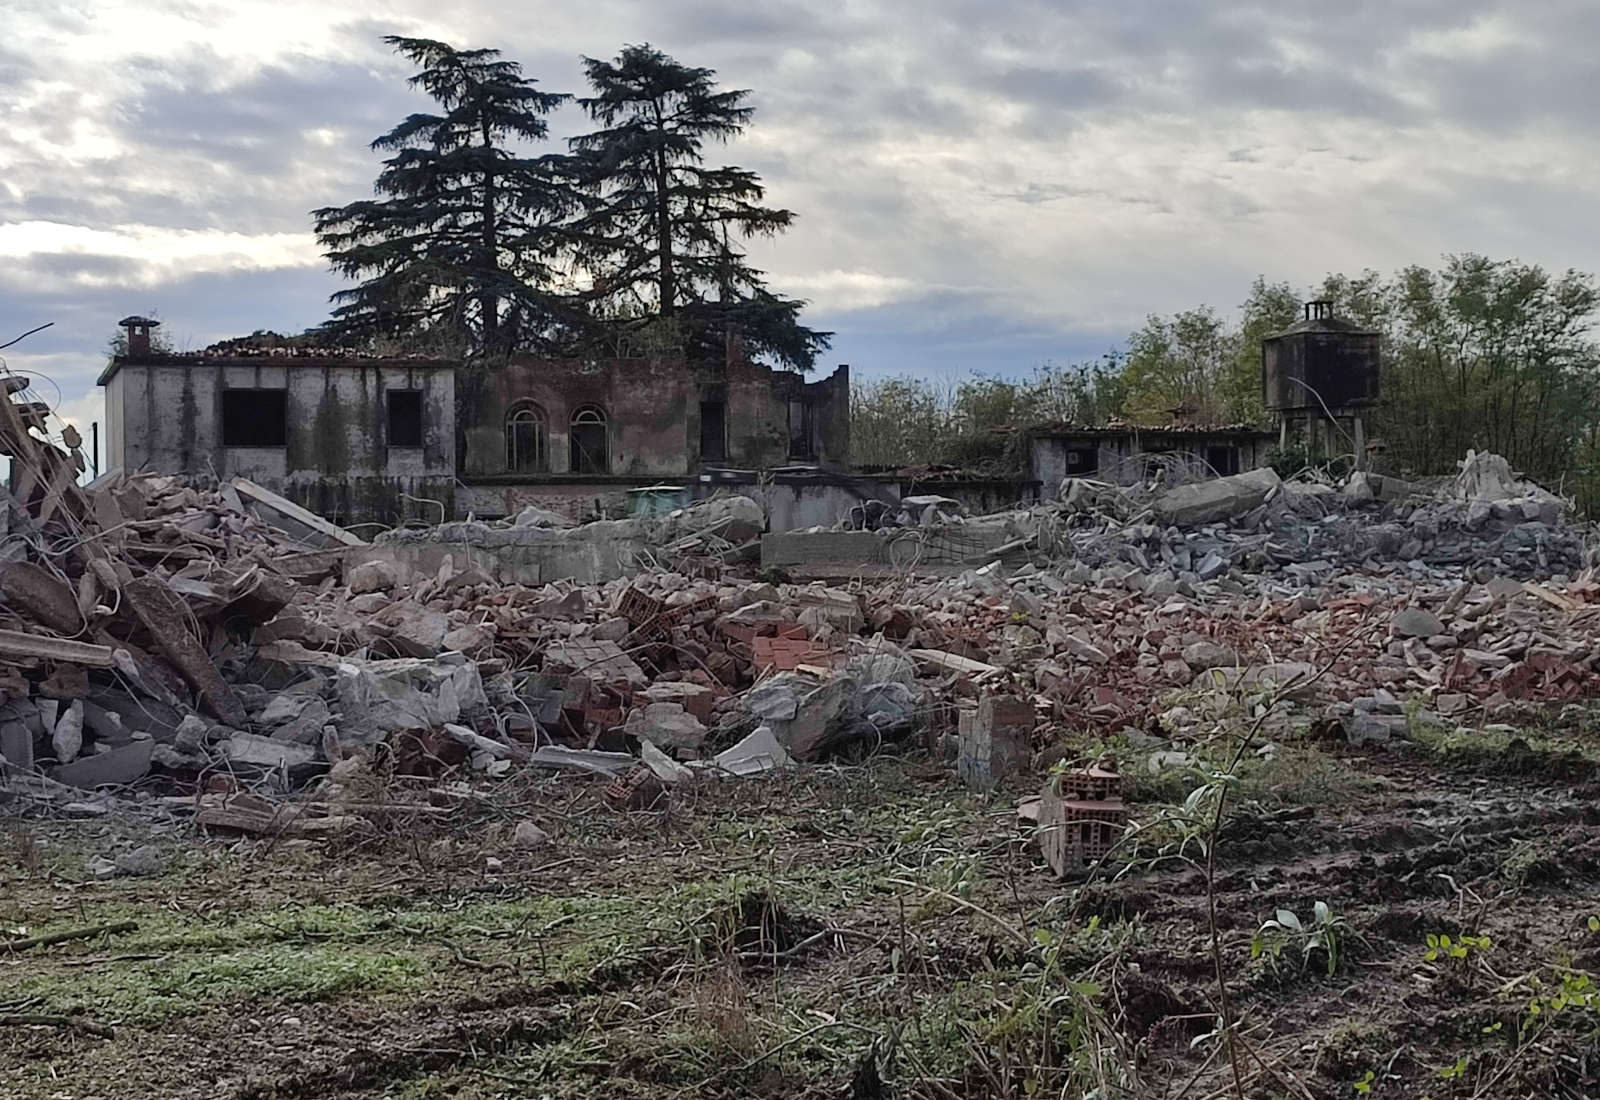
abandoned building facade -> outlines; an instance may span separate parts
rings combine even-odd
[[[517,357],[494,365],[406,356],[379,357],[252,338],[176,355],[153,346],[150,319],[126,317],[126,347],[102,372],[107,422],[106,469],[251,479],[330,520],[347,525],[513,516],[533,505],[573,519],[674,507],[722,490],[759,498],[774,532],[836,523],[869,500],[892,507],[905,496],[946,496],[979,513],[1056,495],[1065,479],[1082,477],[1127,486],[1161,475],[1167,482],[1242,473],[1268,464],[1274,447],[1296,443],[1327,454],[1352,452],[1358,469],[1368,460],[1363,414],[1378,398],[1379,336],[1333,315],[1330,302],[1311,302],[1302,321],[1263,341],[1263,402],[1279,423],[1274,431],[1251,425],[1048,424],[1016,429],[1022,443],[1015,469],[982,475],[931,465],[857,475],[850,468],[850,374],[848,365],[817,381],[754,363],[731,340],[722,361],[709,363],[670,357],[588,360]]]
[[[1053,497],[1064,478],[1089,478],[1120,485],[1136,485],[1162,469],[1177,466],[1187,476],[1229,476],[1266,465],[1269,449],[1278,442],[1278,434],[1245,425],[1145,427],[1125,424],[1100,427],[1060,424],[1035,427],[1028,432],[1027,445],[1031,475]]]
[[[734,348],[725,363],[695,366],[678,357],[581,361],[517,357],[493,369],[429,358],[363,356],[316,348],[226,345],[196,353],[172,354],[152,348],[150,319],[126,317],[126,347],[99,376],[106,403],[106,468],[249,478],[330,519],[345,525],[508,515],[532,504],[576,517],[607,501],[621,508],[630,488],[676,486],[690,497],[701,484],[755,481],[756,472],[792,464],[843,466],[849,459],[849,367],[817,382],[751,362]],[[732,469],[714,480],[703,471]]]

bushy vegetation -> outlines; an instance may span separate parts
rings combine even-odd
[[[854,463],[867,467],[895,467],[934,462],[993,472],[1021,463],[1012,434],[996,430],[1055,422],[1102,424],[1115,415],[1123,402],[1121,357],[1108,356],[1099,363],[1064,366],[1046,364],[1022,380],[979,374],[958,382],[903,376],[856,383],[851,394],[852,446]]]
[[[1061,421],[1094,426],[1115,418],[1141,424],[1269,424],[1262,402],[1260,341],[1300,319],[1303,298],[1329,299],[1338,313],[1382,334],[1381,404],[1368,415],[1369,436],[1383,444],[1386,470],[1405,477],[1450,474],[1469,448],[1500,453],[1518,470],[1570,496],[1591,515],[1600,503],[1600,352],[1593,335],[1600,299],[1593,275],[1570,271],[1555,275],[1536,265],[1467,254],[1447,257],[1439,271],[1413,265],[1388,278],[1370,270],[1353,277],[1335,273],[1306,291],[1257,278],[1232,322],[1211,306],[1148,318],[1122,348],[1091,364],[1040,367],[1023,379],[979,374],[958,383],[904,377],[857,384],[852,398],[855,461],[878,466],[960,461],[998,429]],[[1272,465],[1287,476],[1305,467],[1346,470],[1354,456],[1321,454],[1293,447],[1274,454]]]

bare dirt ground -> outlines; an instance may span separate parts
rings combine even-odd
[[[1566,728],[1429,738],[1393,751],[1305,741],[1280,745],[1271,760],[1250,754],[1230,788],[1208,897],[1204,857],[1178,862],[1184,799],[1227,754],[1197,749],[1198,771],[1151,778],[1128,746],[1066,742],[1080,760],[1108,750],[1123,756],[1139,830],[1087,884],[1056,881],[1015,817],[1015,798],[1038,779],[987,799],[964,792],[942,762],[912,755],[698,788],[666,813],[613,813],[588,779],[512,777],[461,817],[314,843],[207,837],[139,815],[77,822],[13,816],[0,835],[0,928],[35,934],[131,919],[138,930],[0,954],[0,1095],[23,1098],[982,1096],[1543,1098],[1600,1096],[1600,998],[1588,985],[1600,959],[1600,774],[1587,754],[1600,740],[1571,721]],[[89,878],[84,861],[146,843],[160,847],[166,870],[151,877]],[[526,816],[553,834],[546,848],[515,849],[510,829]],[[1238,1040],[1219,1038],[1218,957]],[[1259,931],[1282,908],[1302,926]]]

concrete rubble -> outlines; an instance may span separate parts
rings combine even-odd
[[[1157,768],[1203,729],[1217,702],[1261,693],[1292,700],[1291,721],[1369,746],[1405,738],[1415,722],[1482,723],[1518,706],[1571,700],[1600,690],[1600,587],[1586,533],[1553,495],[1517,479],[1497,456],[1469,455],[1458,478],[1433,487],[1282,481],[1266,470],[1189,485],[1124,488],[1070,481],[1055,502],[988,517],[963,517],[947,498],[919,498],[895,516],[844,517],[842,535],[884,546],[909,534],[960,549],[877,574],[802,582],[778,572],[756,575],[762,509],[746,497],[719,498],[655,518],[561,527],[533,509],[508,524],[452,524],[365,541],[245,481],[205,485],[116,471],[80,488],[81,455],[28,434],[22,406],[0,402],[0,441],[17,466],[0,553],[0,789],[94,810],[96,788],[164,793],[211,829],[311,834],[349,827],[364,811],[329,809],[381,752],[399,774],[442,783],[491,782],[521,768],[547,769],[607,786],[607,801],[623,810],[662,809],[685,784],[753,776],[908,742],[941,751],[968,785],[986,792],[1030,773],[1031,755],[1064,731],[1142,731]],[[524,821],[514,843],[534,849],[550,839]]]

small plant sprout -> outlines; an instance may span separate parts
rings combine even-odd
[[[1430,934],[1426,936],[1426,950],[1423,957],[1425,962],[1433,962],[1442,959],[1452,959],[1464,962],[1475,952],[1481,955],[1488,952],[1492,945],[1491,939],[1488,935],[1478,936],[1462,935],[1454,939],[1446,934]]]
[[[1286,946],[1299,945],[1303,968],[1309,965],[1312,953],[1319,949],[1324,952],[1327,974],[1331,976],[1337,971],[1341,960],[1342,944],[1353,933],[1347,922],[1334,914],[1326,902],[1319,900],[1314,903],[1311,922],[1305,924],[1289,909],[1277,909],[1275,917],[1262,923],[1251,942],[1251,958],[1266,957],[1271,965],[1276,967]]]
[[[1359,1095],[1366,1095],[1371,1093],[1372,1089],[1372,1084],[1375,1078],[1375,1071],[1368,1069],[1361,1078],[1352,1083],[1352,1088],[1355,1093]]]
[[[1600,1015],[1600,991],[1587,973],[1562,969],[1559,974],[1559,985],[1552,993],[1543,993],[1544,983],[1535,975],[1531,980],[1535,991],[1528,1003],[1522,1030],[1526,1032],[1568,1010]]]

